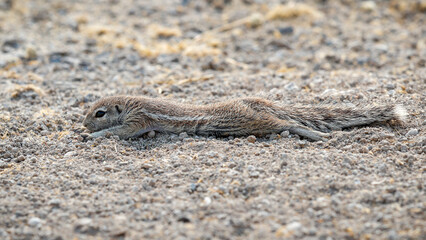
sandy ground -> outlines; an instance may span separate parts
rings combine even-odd
[[[80,1],[4,0],[0,5],[0,239],[272,239],[277,238],[302,239],[425,239],[426,67],[426,1],[355,1],[345,0],[301,1],[298,5],[280,1],[249,0],[217,1],[156,1],[116,0]],[[179,102],[202,104],[245,96],[261,96],[288,104],[321,104],[352,105],[398,103],[406,107],[409,115],[406,125],[399,127],[380,125],[335,132],[328,142],[310,142],[287,133],[259,138],[253,143],[245,138],[221,138],[165,134],[124,141],[114,137],[83,141],[81,124],[85,113],[92,103],[101,97],[116,94],[140,95],[174,99]]]

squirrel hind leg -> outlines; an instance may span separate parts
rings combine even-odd
[[[288,129],[290,133],[296,134],[303,137],[307,138],[313,141],[320,141],[320,140],[325,142],[330,136],[330,134],[321,132],[314,130],[301,126],[293,126]]]

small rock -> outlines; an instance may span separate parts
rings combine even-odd
[[[205,206],[206,205],[210,205],[212,201],[210,197],[205,197],[203,202]]]
[[[289,238],[289,237],[294,235],[298,236],[301,232],[302,228],[303,227],[301,223],[297,222],[293,222],[288,224],[287,225],[280,228],[276,231],[276,236],[281,238],[284,237]]]
[[[51,199],[48,203],[48,205],[55,207],[59,207],[61,202],[60,199]]]
[[[359,150],[360,153],[368,153],[368,148],[364,146],[362,146]]]
[[[74,231],[78,233],[86,234],[91,235],[96,235],[97,232],[99,232],[99,228],[96,226],[94,226],[92,220],[89,218],[82,218],[78,220],[77,221],[74,227]]]
[[[291,223],[286,226],[287,230],[292,231],[298,231],[302,226],[302,224],[298,222],[293,222]]]
[[[218,158],[219,156],[220,155],[216,152],[214,151],[210,151],[206,153],[206,156],[209,158]]]
[[[281,134],[281,137],[286,138],[288,138],[290,134],[289,131],[286,130],[286,131],[281,132],[280,136]]]
[[[385,87],[387,88],[385,89],[392,90],[396,88],[396,85],[394,84],[387,84]]]
[[[295,92],[299,91],[300,88],[293,82],[291,82],[283,87],[285,88],[285,89],[290,92]]]
[[[373,1],[365,1],[361,3],[361,6],[360,6],[363,11],[368,12],[374,11],[376,8],[376,3]]]
[[[37,53],[35,49],[33,47],[29,46],[28,48],[27,46],[26,53],[26,59],[30,60],[34,60],[37,59]]]
[[[18,49],[21,45],[22,41],[17,39],[12,39],[4,41],[3,46],[2,44],[2,49],[3,51],[7,51],[7,48],[16,49]]]
[[[92,220],[89,218],[82,218],[77,221],[76,225],[87,225],[92,223]]]
[[[25,161],[25,157],[22,155],[18,156],[15,160],[15,162],[19,163],[20,162]]]
[[[387,171],[387,166],[384,164],[379,164],[379,166],[377,166],[379,172],[382,173],[386,173]]]
[[[230,168],[234,168],[238,165],[234,162],[230,162],[232,163],[229,163],[228,167]]]
[[[411,129],[407,132],[406,136],[414,136],[418,134],[419,133],[418,129]]]
[[[152,165],[151,165],[147,163],[142,163],[141,166],[142,169],[148,169],[152,168]]]
[[[192,183],[191,183],[189,187],[189,188],[188,192],[191,193],[196,191],[198,186],[198,184]]]
[[[104,170],[109,171],[113,170],[113,167],[109,165],[108,165],[104,167]]]
[[[260,174],[259,171],[254,170],[256,171],[251,171],[249,172],[249,176],[252,178],[258,178]]]
[[[78,154],[77,153],[76,151],[69,151],[71,152],[66,152],[68,153],[64,154],[64,158],[72,157]]]
[[[182,92],[182,90],[179,86],[173,85],[171,87],[171,91],[174,92]]]
[[[246,23],[248,27],[256,28],[260,26],[264,23],[265,20],[262,14],[258,13],[253,13],[249,18]]]
[[[41,225],[41,219],[36,217],[33,217],[29,219],[28,224],[29,225],[33,227],[36,227]]]
[[[189,135],[185,132],[183,132],[179,134],[179,139],[182,139],[180,140],[187,138],[188,136]]]
[[[247,137],[247,141],[251,143],[255,143],[256,141],[256,137],[253,135],[251,135]]]
[[[303,140],[299,140],[297,143],[301,149],[302,148],[303,148],[307,146],[307,141]]]
[[[154,138],[156,134],[155,131],[150,131],[148,134],[149,139],[150,138]]]
[[[329,200],[323,197],[319,197],[313,202],[312,206],[313,204],[313,209],[318,210],[326,208],[328,205],[329,207],[330,202]]]
[[[280,33],[280,34],[284,35],[291,34],[294,32],[294,28],[290,26],[289,27],[285,27],[281,28],[278,29]]]
[[[52,63],[58,63],[62,62],[64,57],[69,55],[69,53],[67,52],[51,52],[53,53],[49,54],[49,62]]]
[[[392,194],[396,192],[397,190],[395,186],[390,186],[385,189],[387,193],[392,193]]]

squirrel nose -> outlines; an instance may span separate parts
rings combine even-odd
[[[87,117],[86,117],[83,122],[83,126],[87,128],[88,124],[87,119]]]

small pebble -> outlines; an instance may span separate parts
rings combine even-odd
[[[294,82],[290,82],[290,83],[284,86],[285,89],[290,92],[296,92],[300,90],[300,89]]]
[[[368,12],[374,11],[376,8],[376,3],[373,1],[365,1],[361,3],[361,6],[360,6],[363,11]]]
[[[25,157],[22,155],[18,156],[15,160],[15,162],[20,162],[25,161]]]
[[[206,205],[210,205],[212,201],[210,197],[205,197],[204,200],[204,204]]]
[[[180,140],[187,138],[188,136],[189,135],[185,132],[183,132],[179,134],[179,139],[182,139]]]
[[[298,222],[293,222],[289,224],[285,227],[290,231],[295,231],[299,230],[302,226],[302,224]]]
[[[368,153],[368,148],[364,146],[360,148],[359,151],[361,153]]]
[[[107,171],[109,171],[113,170],[113,167],[109,165],[108,165],[103,168]]]
[[[280,33],[280,34],[284,35],[288,34],[292,34],[294,32],[294,28],[290,26],[289,27],[285,27],[281,28],[278,29]]]
[[[29,219],[28,224],[29,225],[33,227],[37,227],[37,226],[41,225],[41,219],[36,217],[33,217]]]
[[[60,199],[51,199],[48,203],[48,205],[56,207],[59,207],[61,202]]]
[[[407,132],[406,136],[414,136],[418,134],[419,133],[418,129],[411,129]]]
[[[90,218],[83,218],[79,219],[76,223],[76,225],[80,225],[82,226],[89,225],[93,222],[92,221]]]
[[[152,168],[152,165],[151,165],[147,163],[142,163],[141,166],[142,169],[148,169]]]
[[[262,14],[258,13],[253,13],[249,18],[246,24],[251,27],[254,28],[261,26],[265,20]]]
[[[251,135],[247,137],[247,141],[251,143],[255,143],[256,141],[256,137],[253,135]]]
[[[307,143],[308,142],[304,140],[300,140],[296,143],[298,144],[300,148],[302,148],[306,147]]]
[[[289,131],[285,130],[287,131],[283,131],[280,135],[282,136],[280,137],[287,138],[288,138],[290,134]]]
[[[32,47],[31,46],[27,48],[26,51],[26,59],[30,60],[34,60],[37,59],[37,54],[36,50]]]
[[[65,154],[64,155],[65,158],[72,157],[78,154],[76,151],[72,151],[68,152]]]
[[[378,167],[378,171],[381,173],[386,173],[387,171],[387,166],[384,164],[380,164]]]
[[[260,174],[259,172],[255,170],[256,171],[251,171],[249,172],[249,176],[252,178],[258,178]]]
[[[396,88],[396,85],[394,84],[388,84],[385,86],[388,90],[392,90]]]
[[[148,134],[149,139],[150,138],[154,138],[156,134],[155,131],[150,131]]]
[[[197,184],[193,183],[191,183],[189,187],[189,192],[191,193],[196,191],[198,186]]]
[[[234,168],[238,165],[234,162],[230,162],[232,163],[229,163],[228,167],[230,168]]]

